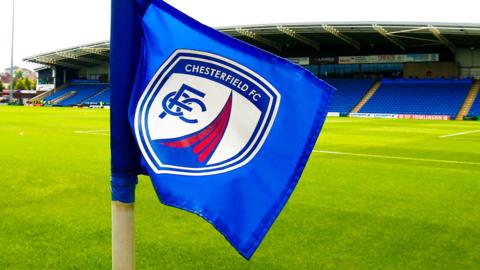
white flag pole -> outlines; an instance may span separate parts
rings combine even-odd
[[[112,270],[135,270],[135,259],[134,236],[134,203],[124,203],[117,201],[112,201]]]
[[[14,59],[14,42],[15,22],[15,0],[13,0],[12,3],[12,20],[11,39],[11,51],[10,80],[10,81],[9,102],[12,103],[13,101],[13,90],[14,74],[15,76],[14,69],[14,65],[13,67]]]

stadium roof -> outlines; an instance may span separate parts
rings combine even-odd
[[[458,47],[475,48],[480,48],[480,24],[428,23],[359,22],[325,22],[323,23],[279,24],[227,27],[217,28],[222,32],[246,42],[283,56],[299,56],[298,51],[308,55],[325,53],[350,54],[364,54],[375,51],[385,53],[420,52],[436,49],[442,49],[454,53]],[[61,66],[73,68],[79,68],[109,63],[109,41],[99,42],[65,49],[25,58],[24,61],[51,66]]]
[[[97,42],[99,43],[87,44],[64,49],[41,54],[25,58],[24,61],[49,66],[62,66],[76,69],[86,67],[96,66],[109,63],[110,45],[110,41]]]

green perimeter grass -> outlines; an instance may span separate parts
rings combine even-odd
[[[440,139],[440,135],[480,129],[480,122],[431,121],[329,118],[316,146],[317,150],[379,155],[473,162],[478,164],[446,163],[318,153],[313,153],[299,184],[281,215],[250,262],[245,261],[209,224],[192,214],[162,205],[158,202],[148,178],[142,176],[137,190],[136,215],[136,255],[138,269],[480,269],[480,154],[480,132]],[[101,134],[109,131],[108,110],[17,107],[0,107],[0,269],[109,269],[111,258],[109,172],[109,137]],[[85,130],[99,130],[97,134],[74,133]]]

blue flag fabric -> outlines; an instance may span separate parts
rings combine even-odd
[[[140,1],[135,7],[135,14],[130,14],[135,22],[126,27],[130,33],[124,42],[129,43],[137,34],[139,42],[132,45],[121,44],[123,33],[117,9],[126,8],[119,5],[112,11],[112,128],[112,194],[114,200],[131,202],[137,174],[149,174],[161,202],[197,214],[212,224],[246,259],[250,258],[287,201],[300,177],[322,127],[334,89],[303,68],[267,52],[225,35],[194,20],[161,0],[148,2]],[[131,81],[133,68],[113,65],[132,64],[136,64],[133,86]]]

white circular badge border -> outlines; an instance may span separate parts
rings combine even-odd
[[[180,175],[199,176],[217,174],[236,169],[248,163],[256,154],[260,149],[266,139],[273,124],[279,107],[281,97],[278,91],[265,79],[249,69],[229,59],[213,54],[205,52],[192,50],[177,50],[170,56],[158,70],[145,89],[139,101],[136,109],[134,121],[135,133],[139,146],[144,158],[151,168],[157,174],[173,174]],[[269,87],[272,92],[277,96],[277,101],[274,105],[273,112],[269,122],[265,128],[267,117],[264,117],[263,121],[260,127],[260,132],[257,132],[254,139],[247,149],[243,151],[242,155],[231,161],[217,165],[203,168],[194,168],[177,166],[162,164],[154,152],[146,135],[145,129],[145,125],[146,106],[142,106],[149,103],[154,94],[154,91],[170,71],[181,59],[200,60],[207,63],[212,63],[228,69],[249,79],[267,94],[270,98],[269,105],[266,114],[267,116],[272,109],[273,96],[268,91],[249,76],[232,68],[210,60],[188,56],[180,56],[173,64],[169,63],[180,53],[187,53],[201,55],[221,60],[239,68],[239,69],[250,73],[254,77]],[[248,152],[251,152],[249,156],[235,165],[228,167],[224,167],[243,159]],[[152,86],[162,72],[164,72],[163,76],[158,80],[157,84],[153,87]],[[145,146],[147,147],[149,152],[154,160],[151,160]],[[144,132],[140,135],[139,124]],[[174,169],[183,170],[188,170],[192,172],[178,171]],[[164,70],[167,65],[171,65],[168,70]],[[262,138],[258,139],[262,132],[263,134]],[[257,144],[252,152],[252,147]],[[170,170],[163,169],[168,167]],[[157,164],[162,166],[158,168]]]

